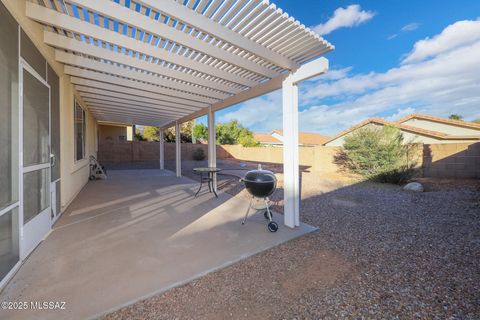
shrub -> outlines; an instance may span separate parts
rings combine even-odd
[[[192,156],[194,160],[199,161],[204,160],[205,158],[205,153],[203,149],[202,148],[198,148],[193,152]]]
[[[414,164],[410,164],[408,158],[410,145],[404,144],[403,135],[397,128],[390,126],[382,127],[367,127],[361,128],[346,136],[344,140],[344,144],[343,148],[337,156],[337,161],[341,162],[347,169],[368,179],[375,180],[380,182],[400,184],[405,182],[412,178],[414,171]]]

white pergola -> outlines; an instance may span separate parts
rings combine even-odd
[[[55,59],[64,65],[64,72],[71,76],[71,81],[87,107],[99,121],[103,121],[155,126],[165,128],[175,125],[178,134],[181,123],[208,114],[209,142],[208,157],[210,166],[216,167],[214,112],[219,110],[278,89],[283,88],[284,166],[285,224],[290,227],[299,226],[298,100],[297,83],[326,72],[329,61],[321,56],[334,47],[309,29],[267,0],[35,0],[26,4],[26,13],[28,17],[44,25],[44,42],[55,48]],[[180,153],[180,139],[176,138],[177,175],[181,175]],[[160,168],[164,167],[163,137],[160,138]]]

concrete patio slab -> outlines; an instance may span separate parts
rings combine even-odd
[[[170,171],[152,170],[120,170],[109,172],[108,180],[89,182],[66,211],[49,236],[32,254],[0,295],[0,301],[65,302],[65,310],[37,310],[1,311],[0,318],[17,319],[75,319],[92,318],[173,287],[177,286],[242,259],[314,230],[312,226],[304,225],[295,229],[283,227],[283,216],[274,215],[280,226],[277,233],[268,233],[263,215],[253,215],[243,227],[240,222],[248,205],[245,200],[220,192],[218,200],[209,192],[193,197],[199,184],[189,179],[174,177]]]

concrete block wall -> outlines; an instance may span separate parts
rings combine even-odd
[[[466,144],[468,143],[460,143],[458,144],[437,144],[429,145],[425,144],[423,147],[423,172],[424,176],[429,177],[463,178],[480,178],[480,143]]]
[[[422,169],[423,176],[428,177],[457,178],[480,178],[480,143],[470,144],[461,143],[457,144],[416,144],[411,147],[409,155],[409,164],[413,164],[417,167]],[[121,141],[104,140],[99,142],[98,156],[100,161],[113,162],[158,161],[159,157],[159,142]],[[315,146],[317,147],[300,147],[300,165],[310,171],[317,172],[323,176],[345,175],[344,170],[336,164],[335,157],[340,149],[339,147]],[[279,147],[260,147],[250,148],[239,145],[217,145],[217,159],[225,159],[232,158],[245,161],[279,164],[283,164],[283,149]],[[208,145],[204,144],[181,143],[182,160],[193,160],[193,154],[197,148],[203,149],[206,157]],[[165,143],[165,160],[175,160],[175,143]]]
[[[98,159],[102,162],[112,162],[116,163],[123,162],[148,161],[159,161],[159,142],[133,141],[124,141],[102,140],[99,142]],[[208,151],[207,152],[208,145],[204,144],[181,143],[182,160],[193,160],[193,153],[199,148],[203,150],[206,158]],[[175,143],[165,143],[165,160],[175,160]],[[230,157],[227,151],[220,146],[217,146],[217,158],[221,159],[225,159]]]

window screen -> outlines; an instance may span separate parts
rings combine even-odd
[[[74,106],[74,128],[75,134],[74,132],[75,138],[75,161],[81,160],[85,158],[85,134],[86,130],[85,119],[85,112],[76,100]]]

